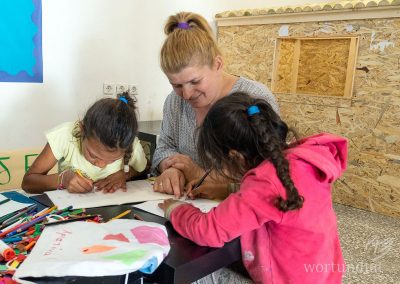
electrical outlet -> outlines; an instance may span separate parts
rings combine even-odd
[[[138,94],[138,90],[137,85],[133,84],[129,84],[128,87],[128,93],[132,96],[137,96]]]
[[[116,93],[118,94],[122,94],[123,92],[127,92],[128,90],[128,85],[126,84],[118,83],[120,84],[116,84]]]
[[[115,84],[113,83],[104,83],[103,86],[103,94],[106,95],[114,95],[115,89]]]

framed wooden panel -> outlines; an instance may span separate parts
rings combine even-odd
[[[352,94],[355,67],[358,48],[358,37],[299,37],[297,38],[289,37],[277,38],[272,79],[272,91],[275,93],[338,97],[350,98]]]

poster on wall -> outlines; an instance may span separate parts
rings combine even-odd
[[[0,82],[36,82],[43,83],[42,47],[42,9],[41,0],[0,0]]]

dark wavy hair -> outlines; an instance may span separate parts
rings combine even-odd
[[[244,174],[249,170],[256,167],[265,160],[270,161],[275,167],[279,178],[286,190],[287,198],[283,199],[281,195],[276,198],[276,207],[284,212],[301,208],[305,199],[300,196],[289,174],[289,164],[284,155],[283,151],[289,147],[286,141],[289,130],[287,125],[264,99],[252,97],[245,93],[237,92],[220,99],[212,106],[199,129],[198,135],[198,151],[200,160],[204,168],[213,168],[221,175],[233,180],[239,181]],[[247,113],[249,106],[257,106],[260,112],[252,115]],[[233,154],[231,150],[235,150],[243,156],[244,160]]]
[[[111,149],[125,149],[124,162],[127,166],[132,154],[132,144],[138,132],[138,121],[137,123],[135,100],[126,92],[118,95],[117,98],[104,98],[97,101],[88,109],[82,121],[82,128],[75,127],[73,135],[77,138],[96,138],[105,146]]]

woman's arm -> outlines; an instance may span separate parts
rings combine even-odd
[[[177,106],[177,102],[174,98],[175,94],[171,93],[167,98],[164,104],[163,109],[163,120],[162,120],[160,132],[154,154],[152,158],[152,166],[151,171],[155,174],[159,174],[163,172],[167,168],[164,161],[169,157],[179,152],[177,138],[179,134],[177,127],[178,120],[180,117],[176,115]]]

